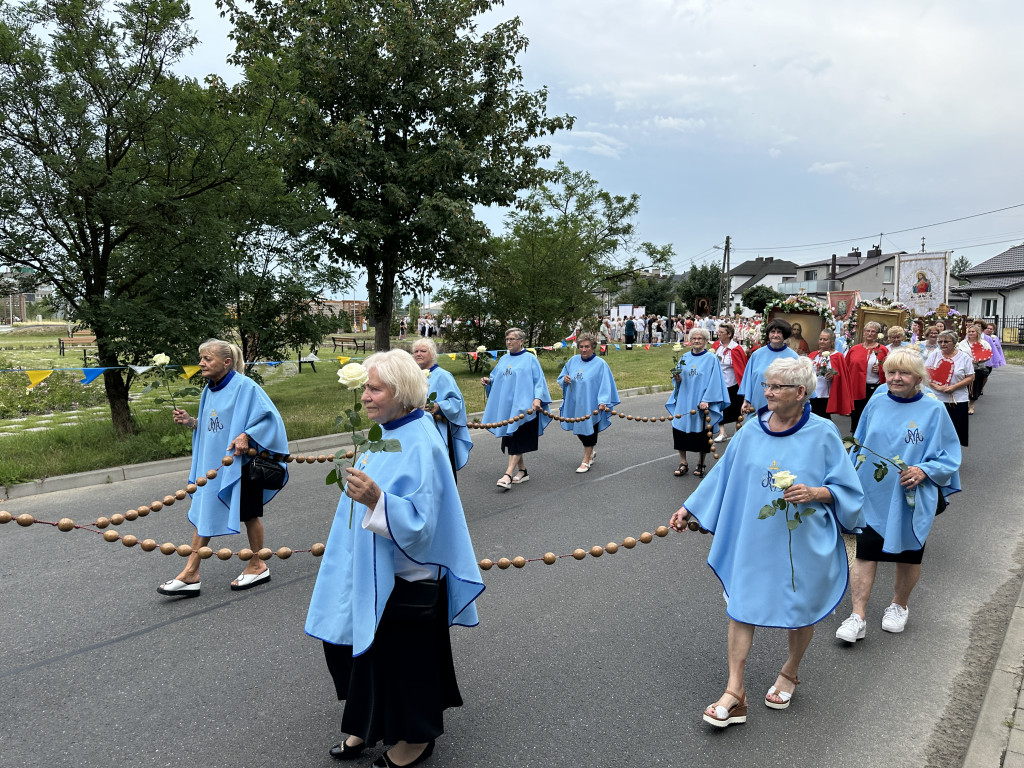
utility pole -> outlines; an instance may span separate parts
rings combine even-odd
[[[730,287],[731,282],[729,277],[730,265],[730,255],[731,237],[726,235],[721,271],[716,312],[717,317],[723,315],[723,306],[729,301]]]

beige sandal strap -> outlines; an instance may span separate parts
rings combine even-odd
[[[797,677],[793,677],[781,671],[778,674],[782,677],[797,685],[801,684]]]

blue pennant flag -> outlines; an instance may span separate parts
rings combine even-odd
[[[493,357],[491,358],[497,359],[498,355],[497,351],[489,351],[488,354]]]
[[[107,370],[110,368],[105,367],[101,367],[99,368],[86,368],[80,369],[85,378],[82,379],[80,383],[83,385],[88,385]]]

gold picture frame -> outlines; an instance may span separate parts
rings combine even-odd
[[[861,343],[863,339],[863,330],[867,322],[877,322],[883,327],[878,338],[880,343],[885,343],[887,329],[895,325],[906,329],[909,319],[909,314],[906,310],[896,309],[888,309],[868,306],[857,308],[855,343]]]

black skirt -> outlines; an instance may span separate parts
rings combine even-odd
[[[954,426],[960,442],[961,446],[967,447],[969,434],[969,402],[963,402],[961,403],[946,403],[946,407]]]
[[[257,518],[262,518],[264,509],[263,494],[263,489],[250,482],[246,478],[246,473],[243,471],[240,482],[239,511],[240,521],[243,522]]]
[[[672,428],[674,450],[686,452],[709,453],[711,449],[706,431],[696,432],[686,432]]]
[[[325,657],[340,700],[347,700],[340,726],[342,732],[361,738],[371,746],[377,743],[394,744],[402,740],[412,743],[427,743],[443,734],[443,710],[463,704],[456,679],[449,635],[447,590],[442,579],[437,604],[431,617],[424,620],[408,620],[397,617],[390,598],[379,624],[371,647],[358,657],[352,658],[352,647],[324,642]],[[401,579],[396,579],[396,590],[400,589]]]
[[[529,421],[522,423],[514,433],[501,437],[501,452],[513,455],[518,455],[537,451],[539,443],[539,416]]]
[[[728,392],[730,400],[730,404],[725,410],[720,424],[735,423],[739,417],[744,399],[739,393],[739,384],[728,387]]]
[[[920,564],[923,558],[924,546],[919,550],[908,550],[898,553],[887,553],[882,550],[884,540],[871,526],[866,526],[863,533],[857,535],[856,559],[875,562],[890,562],[908,564]]]

